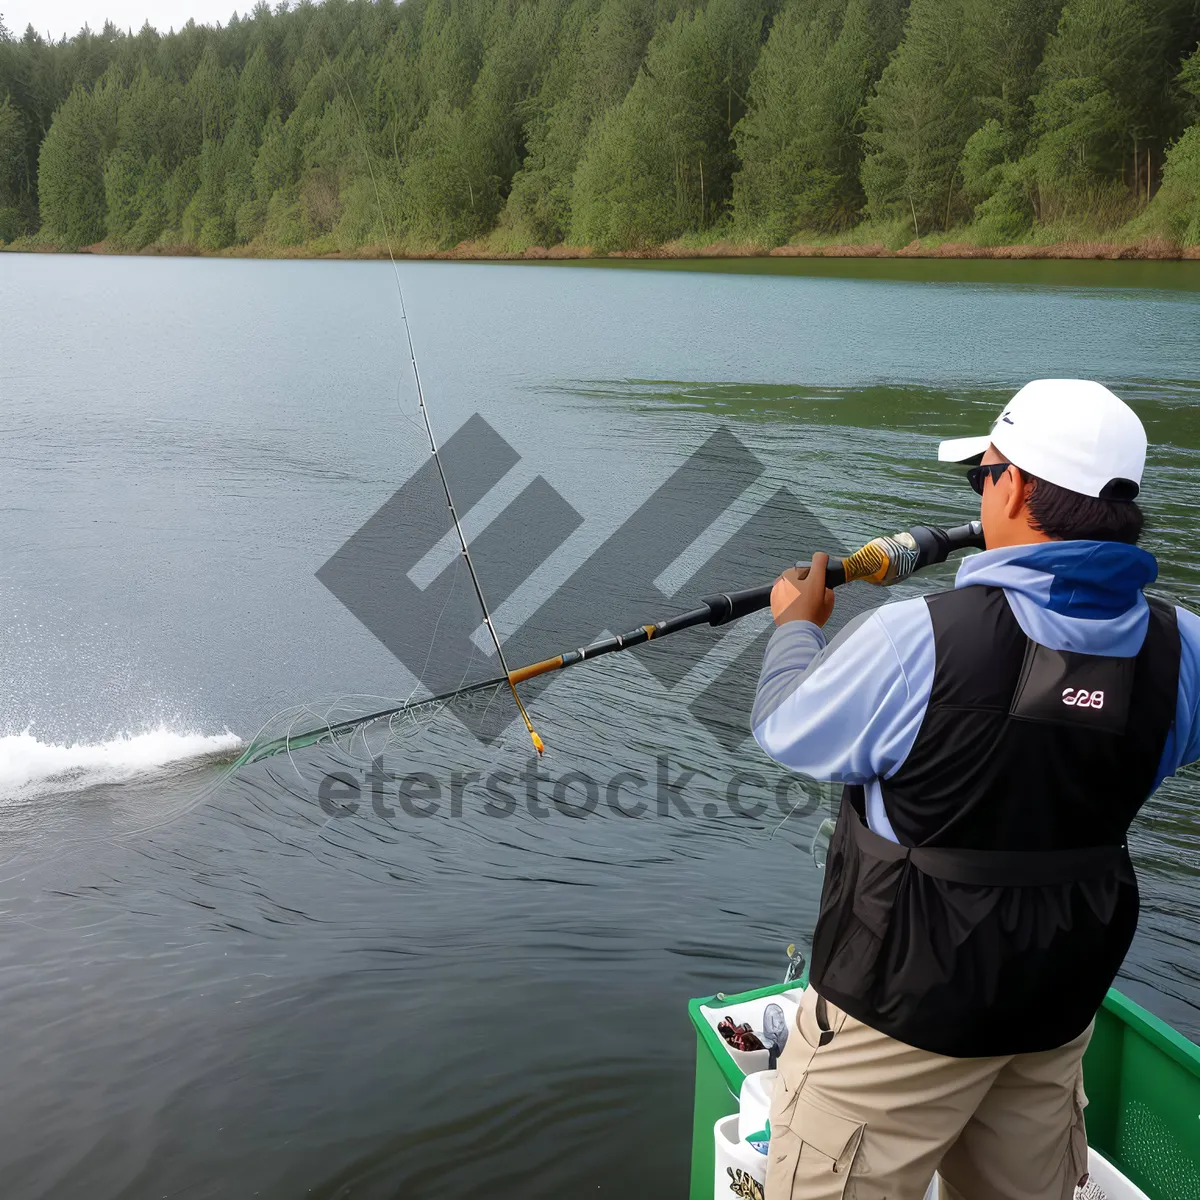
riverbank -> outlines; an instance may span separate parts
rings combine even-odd
[[[753,242],[674,242],[642,249],[601,254],[586,246],[531,246],[514,251],[489,240],[463,242],[450,249],[400,247],[390,249],[385,243],[341,248],[329,238],[291,247],[253,243],[209,251],[192,244],[151,244],[139,250],[128,250],[105,241],[72,251],[26,238],[0,247],[11,252],[309,260],[316,259],[352,260],[399,259],[414,261],[653,261],[657,260],[798,258],[861,259],[1189,261],[1200,261],[1200,246],[1180,247],[1158,237],[1130,241],[1078,240],[986,246],[963,240],[916,239],[896,249],[879,241],[788,244],[772,247]]]

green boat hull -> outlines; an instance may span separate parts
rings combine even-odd
[[[1084,1060],[1085,1086],[1089,1100],[1086,1117],[1089,1142],[1153,1200],[1180,1200],[1184,1197],[1200,1197],[1200,1048],[1113,988],[1097,1016],[1094,1034]],[[738,1097],[744,1075],[700,1010],[702,1005],[714,1009],[803,987],[803,983],[767,987],[735,995],[690,1000],[689,1013],[697,1038],[690,1200],[712,1200],[715,1158],[713,1127],[718,1120],[738,1111]]]

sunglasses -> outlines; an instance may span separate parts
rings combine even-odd
[[[967,471],[967,480],[974,491],[979,495],[983,496],[985,479],[990,478],[994,486],[1011,464],[1004,462],[991,464],[974,466]]]

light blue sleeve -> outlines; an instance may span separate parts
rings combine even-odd
[[[878,608],[849,623],[827,647],[821,630],[808,622],[790,622],[777,629],[768,643],[752,716],[752,730],[757,743],[777,763],[816,779],[863,785],[895,773],[910,752],[923,720],[933,679],[935,654],[932,626],[925,599],[918,597]]]
[[[1200,617],[1185,608],[1177,607],[1176,612],[1181,644],[1181,652],[1176,716],[1168,735],[1154,788],[1158,786],[1166,776],[1173,774],[1181,767],[1200,760]]]

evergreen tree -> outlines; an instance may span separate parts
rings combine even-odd
[[[452,105],[449,92],[440,92],[410,144],[404,167],[403,192],[403,219],[408,230],[417,240],[447,247],[484,229],[486,196],[486,163],[478,143],[471,135],[466,109]]]
[[[194,122],[191,145],[200,145],[209,140],[218,140],[232,124],[235,93],[235,86],[230,72],[222,69],[214,46],[210,43],[204,50],[188,82],[185,92],[185,100]]]
[[[11,102],[10,97],[6,96],[0,102],[0,206],[15,206],[19,198],[22,181],[25,136],[23,115]]]
[[[268,117],[263,133],[262,140],[252,170],[253,195],[265,206],[270,197],[297,178],[299,171],[299,158],[287,137],[278,111],[272,111]]]
[[[274,69],[263,46],[259,44],[238,77],[236,96],[236,120],[255,134],[261,133],[270,113],[278,108],[281,96]]]
[[[735,161],[732,132],[743,114],[748,81],[761,48],[764,25],[772,7],[762,0],[712,0],[704,10],[679,15],[651,39],[645,65],[625,99],[593,126],[574,177],[571,240],[601,249],[633,248],[671,240],[690,229],[706,229],[726,211]]]
[[[10,241],[24,232],[25,222],[21,207],[25,143],[24,119],[6,95],[0,103],[0,241]]]
[[[911,218],[914,236],[950,226],[963,207],[958,175],[959,161],[968,138],[981,122],[981,110],[971,56],[972,39],[967,26],[967,0],[913,0],[903,40],[894,58],[888,64],[866,106],[865,157],[862,168],[862,182],[870,214],[877,218]]]
[[[529,123],[526,159],[515,179],[505,212],[505,225],[536,243],[550,245],[565,239],[570,228],[573,179],[591,125],[627,95],[643,60],[650,39],[659,22],[673,15],[672,7],[649,0],[603,0],[593,13],[591,3],[577,4],[565,19],[566,34]]]
[[[1028,145],[1030,133],[1031,95],[1047,37],[1060,15],[1061,7],[1036,0],[1010,0],[978,11],[975,58],[982,87],[981,112],[991,114],[965,143],[959,169],[963,196],[974,205],[975,237],[982,244],[997,244],[1016,240],[1027,234],[1034,219],[1026,170],[1018,161]]]
[[[41,147],[38,173],[41,214],[47,228],[65,247],[74,248],[101,240],[105,233],[106,199],[96,98],[80,85],[75,88],[57,112]]]
[[[1192,122],[1166,153],[1160,190],[1153,200],[1147,223],[1148,228],[1183,246],[1200,246],[1200,46],[1185,61],[1177,81],[1183,99],[1182,108]]]
[[[103,171],[103,179],[106,202],[106,235],[119,246],[128,245],[128,235],[140,216],[138,193],[145,165],[133,149],[127,146],[121,146],[107,158]]]
[[[741,225],[765,230],[772,241],[782,241],[800,229],[825,230],[844,228],[858,216],[864,202],[859,177],[862,152],[862,106],[900,37],[904,0],[793,0],[777,19],[749,84],[749,109],[735,133],[742,166],[734,180],[734,210]]]
[[[199,185],[199,155],[189,155],[183,159],[175,169],[169,173],[162,191],[164,219],[164,229],[173,235],[173,240],[180,240],[183,236],[184,217]]]
[[[1061,5],[1054,0],[913,0],[902,42],[868,102],[862,180],[871,216],[910,222],[915,235],[947,228],[970,215],[978,196],[979,179],[963,177],[963,157],[971,137],[989,121],[996,122],[984,139],[990,155],[998,138],[1009,148],[1023,143],[1029,119],[1029,96],[1045,40]],[[972,164],[982,147],[976,146],[968,157]]]
[[[1187,28],[1190,5],[1152,3],[1148,0],[1069,0],[1053,37],[1049,41],[1039,74],[1040,87],[1033,99],[1035,140],[1026,162],[1035,214],[1044,222],[1071,213],[1089,212],[1101,219],[1117,220],[1150,188],[1156,141],[1160,160],[1164,133],[1173,128],[1180,107],[1169,80],[1179,67],[1181,26]]]
[[[969,221],[980,242],[1013,240],[1063,218],[1086,230],[1133,218],[1126,230],[1186,241],[1197,237],[1200,6],[1193,0],[963,0],[850,0],[337,0],[276,6],[260,0],[251,14],[218,28],[188,24],[163,37],[147,24],[134,36],[107,25],[51,45],[30,28],[18,41],[0,22],[0,240],[39,230],[66,247],[107,239],[134,250],[154,241],[216,249],[242,243],[359,247],[391,239],[414,250],[492,236],[498,249],[574,240],[604,249],[643,247],[683,236],[742,236],[778,242],[800,232],[838,231],[863,216],[889,222],[900,239]]]
[[[152,154],[143,166],[134,205],[137,217],[125,237],[126,242],[132,249],[139,249],[155,241],[166,228],[168,223],[166,202],[167,172],[157,155]]]
[[[1062,10],[1062,0],[997,0],[993,4],[974,1],[968,9],[972,69],[976,78],[981,111],[1014,138],[1022,139],[1027,135],[1030,115],[1030,98],[1034,90],[1036,73],[1043,56],[1047,39],[1057,24]]]
[[[430,0],[426,11],[416,66],[421,95],[427,110],[442,100],[443,107],[460,108],[465,107],[482,60],[482,28],[490,14],[491,0]]]

